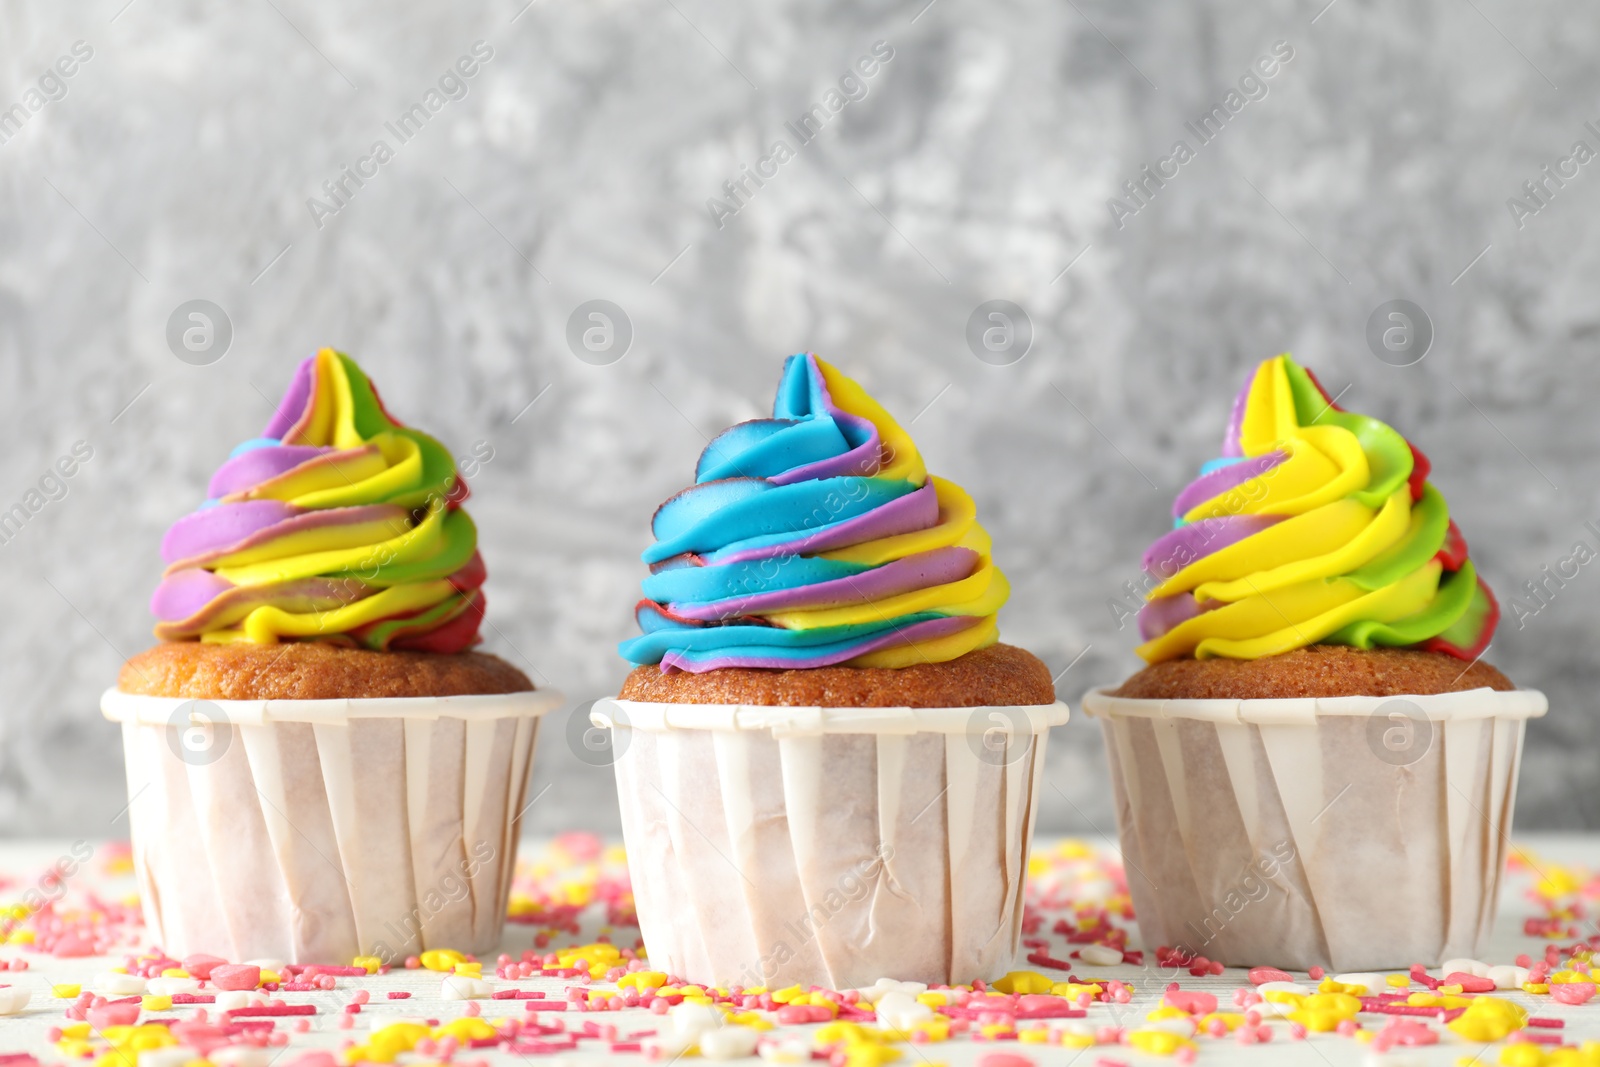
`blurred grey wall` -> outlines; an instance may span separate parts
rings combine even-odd
[[[93,453],[0,553],[0,825],[7,834],[126,833],[120,739],[96,708],[123,658],[147,644],[161,532],[196,503],[228,449],[263,426],[295,363],[321,344],[348,350],[368,368],[394,412],[465,454],[490,447],[471,500],[490,571],[488,646],[578,702],[615,691],[653,507],[688,482],[705,437],[768,406],[783,355],[810,348],[857,376],[913,431],[932,469],[971,488],[1015,588],[1002,630],[1049,662],[1068,701],[1135,668],[1134,635],[1108,608],[1196,465],[1215,454],[1230,399],[1254,361],[1290,349],[1352,408],[1388,419],[1426,450],[1481,570],[1505,600],[1594,535],[1600,319],[1600,165],[1574,159],[1575,141],[1600,151],[1600,18],[1581,0],[1523,6],[1508,0],[1217,0],[1189,5],[1103,0],[959,0],[754,4],[706,0],[506,0],[446,4],[100,0],[82,5],[5,2],[0,33],[0,506],[20,502],[79,440]],[[1488,656],[1521,683],[1546,689],[1554,710],[1530,730],[1519,814],[1522,827],[1600,827],[1595,692],[1600,568],[1591,564],[1502,631]],[[572,758],[560,714],[549,721],[535,774],[553,787],[531,811],[531,830],[616,826],[609,772]],[[1056,733],[1041,827],[1111,831],[1098,729],[1081,718]],[[569,319],[592,299],[621,308],[609,354],[569,344]],[[1019,307],[1008,351],[968,343],[973,311],[996,299]],[[200,336],[169,344],[169,319],[195,299],[221,308],[232,338]],[[1369,320],[1391,300],[1411,301],[1411,348],[1369,343]]]

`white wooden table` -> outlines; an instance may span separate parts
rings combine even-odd
[[[362,1041],[371,1030],[397,1018],[453,1019],[465,1013],[466,1002],[441,1000],[441,975],[432,971],[400,969],[362,979],[342,978],[332,994],[282,993],[287,1002],[316,1004],[307,1033],[293,1033],[286,1049],[268,1049],[264,1061],[288,1067],[310,1049],[338,1050],[348,1040]],[[88,990],[93,976],[121,963],[122,956],[58,959],[30,951],[26,945],[0,944],[0,961],[27,960],[28,970],[0,972],[0,982],[31,991],[31,1001],[20,1014],[0,1018],[0,1067],[29,1062],[16,1054],[28,1053],[47,1064],[72,1062],[47,1038],[51,1028],[65,1025],[63,1010],[72,1003],[51,995],[56,984],[80,984]],[[1333,1065],[1455,1064],[1477,1054],[1485,1065],[1498,1063],[1502,1047],[1470,1044],[1435,1024],[1442,1041],[1433,1047],[1395,1050],[1379,1059],[1360,1041],[1335,1034],[1315,1034],[1301,1042],[1289,1041],[1287,1024],[1278,1021],[1271,1044],[1241,1047],[1234,1039],[1200,1038],[1197,1062],[1326,1067]],[[919,1067],[924,1063],[980,1064],[999,1053],[1024,1057],[1038,1064],[1127,1065],[1169,1062],[1125,1047],[1103,1046],[1082,1050],[1009,1041],[983,1042],[964,1036],[940,1043],[898,1046],[898,1063]],[[1521,953],[1541,959],[1548,941],[1523,933],[1524,919],[1539,912],[1527,895],[1533,876],[1516,872],[1506,880],[1500,918],[1485,962],[1510,963]],[[1137,989],[1130,1005],[1091,1005],[1085,1021],[1099,1026],[1137,1026],[1159,1001],[1170,975],[1127,965],[1096,967],[1079,964],[1078,974],[1122,979]],[[18,903],[48,865],[72,851],[71,841],[0,843],[0,872],[11,880],[0,886],[0,904]],[[647,1062],[638,1052],[614,1052],[603,1040],[586,1040],[574,1051],[545,1056],[494,1049],[463,1049],[455,1055],[456,1064]],[[1528,836],[1518,844],[1543,870],[1558,864],[1586,875],[1600,869],[1600,836]],[[130,872],[106,870],[105,859],[118,856],[115,845],[97,845],[95,856],[68,883],[64,906],[81,905],[89,893],[114,902],[135,892]],[[1572,1008],[1520,992],[1507,995],[1541,1018],[1563,1020],[1562,1038],[1570,1045],[1600,1039],[1600,999]],[[616,1027],[624,1035],[655,1029],[663,1020],[643,1009],[599,1014],[543,1013],[542,1020],[562,1019],[572,1028],[591,1020]],[[1216,978],[1180,976],[1183,987],[1213,992],[1227,1011],[1235,989],[1248,984],[1243,971],[1231,970]],[[525,1017],[522,1000],[476,1000],[484,1018]],[[512,924],[508,927],[503,950],[515,958],[532,945],[536,927]],[[350,1029],[337,1028],[343,1005],[358,988],[368,990],[371,998]],[[558,935],[551,948],[593,941],[604,917],[593,907],[585,916],[583,936]],[[568,981],[552,978],[515,982],[517,988],[544,991],[550,1000],[563,1001]],[[1054,958],[1065,958],[1073,947],[1047,933],[1056,916],[1050,915],[1044,927]],[[544,842],[524,843],[524,863],[544,852]],[[619,927],[614,938],[619,945],[631,944],[638,931]],[[1363,1025],[1379,1029],[1388,1018],[1362,1015]],[[195,1008],[183,1007],[154,1017],[189,1017]],[[401,1063],[433,1062],[433,1058],[411,1053]],[[1053,841],[1040,841],[1035,855],[1049,855]],[[409,991],[409,999],[389,1000],[389,991]],[[1592,917],[1580,927],[1584,935],[1596,932]],[[1064,976],[1024,962],[1018,968]],[[485,959],[485,976],[493,980],[494,960]],[[177,1062],[145,1055],[143,1064]],[[284,1031],[294,1019],[273,1019]],[[816,1028],[792,1027],[797,1035]]]

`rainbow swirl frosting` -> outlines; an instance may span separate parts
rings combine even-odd
[[[170,527],[161,546],[167,569],[151,600],[158,639],[269,643],[285,640],[318,640],[364,648],[455,652],[475,644],[483,612],[484,565],[476,550],[476,528],[459,505],[468,493],[450,454],[439,442],[392,419],[359,366],[342,354],[324,348],[299,366],[284,399],[261,437],[240,444],[211,479],[205,504]]]
[[[651,569],[636,614],[643,635],[622,643],[620,653],[634,663],[698,672],[727,667],[807,668],[838,664],[890,668],[950,660],[997,641],[996,615],[1010,589],[991,557],[991,538],[978,523],[972,497],[949,481],[929,476],[911,438],[860,386],[811,354],[788,357],[770,418],[734,425],[712,441],[699,457],[694,485],[663,503],[652,519],[653,544],[642,556]]]
[[[1182,657],[1261,658],[1317,643],[1414,647],[1474,660],[1488,646],[1498,617],[1496,601],[1475,572],[1464,541],[1438,491],[1427,480],[1429,460],[1400,434],[1379,420],[1341,410],[1311,374],[1283,354],[1260,364],[1234,403],[1221,458],[1208,462],[1174,502],[1175,528],[1148,548],[1142,560],[1151,588],[1139,616],[1142,658],[1151,663]]]

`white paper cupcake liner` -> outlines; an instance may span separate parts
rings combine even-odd
[[[592,721],[612,730],[623,829],[641,933],[652,966],[693,981],[777,988],[797,983],[839,989],[869,985],[883,977],[931,983],[992,979],[1006,972],[1018,949],[1023,913],[1022,895],[1049,727],[1067,722],[1067,705],[951,709],[782,707],[667,704],[606,700],[594,705]]]
[[[175,958],[201,951],[234,960],[269,958],[293,963],[347,964],[359,954],[396,962],[431,947],[483,954],[496,948],[503,926],[538,718],[563,699],[554,691],[434,698],[286,701],[213,701],[129,695],[112,688],[101,698],[104,716],[122,724],[129,789],[133,855],[150,939]]]
[[[1109,756],[1124,860],[1138,924],[1146,946],[1172,945],[1232,966],[1269,965],[1304,970],[1315,964],[1338,971],[1368,971],[1477,955],[1490,930],[1507,853],[1525,720],[1545,714],[1548,702],[1540,692],[1477,690],[1428,696],[1233,700],[1140,700],[1111,697],[1101,688],[1084,696],[1084,712],[1101,719]]]

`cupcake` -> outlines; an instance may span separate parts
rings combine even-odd
[[[264,434],[240,445],[212,477],[205,503],[172,526],[161,543],[166,570],[151,602],[159,644],[129,660],[101,702],[105,715],[123,725],[134,858],[151,938],[168,953],[345,964],[360,954],[392,962],[431,947],[486,952],[499,943],[538,716],[560,700],[496,657],[472,651],[483,616],[485,571],[454,459],[438,441],[394,420],[357,364],[326,348],[302,363]]]
[[[1087,694],[1083,709],[1103,721],[1130,889],[1145,942],[1231,964],[1367,971],[1476,955],[1491,926],[1506,852],[1525,720],[1547,711],[1543,694],[1518,688],[1484,660],[1499,614],[1419,450],[1387,424],[1340,408],[1310,373],[1284,354],[1258,366],[1233,406],[1222,450],[1176,498],[1173,525],[1142,557],[1147,599],[1138,613],[1145,667],[1118,687]]]
[[[693,484],[656,510],[637,620],[642,633],[619,649],[635,666],[616,700],[595,705],[594,722],[611,728],[623,827],[641,932],[653,966],[693,980],[749,987],[812,984],[841,989],[888,979],[957,983],[1004,973],[1019,944],[1025,871],[1049,726],[1067,721],[1045,666],[1030,653],[998,642],[996,615],[1009,593],[969,494],[928,473],[911,438],[860,386],[811,354],[786,361],[771,418],[738,424],[717,436],[700,456]]]

